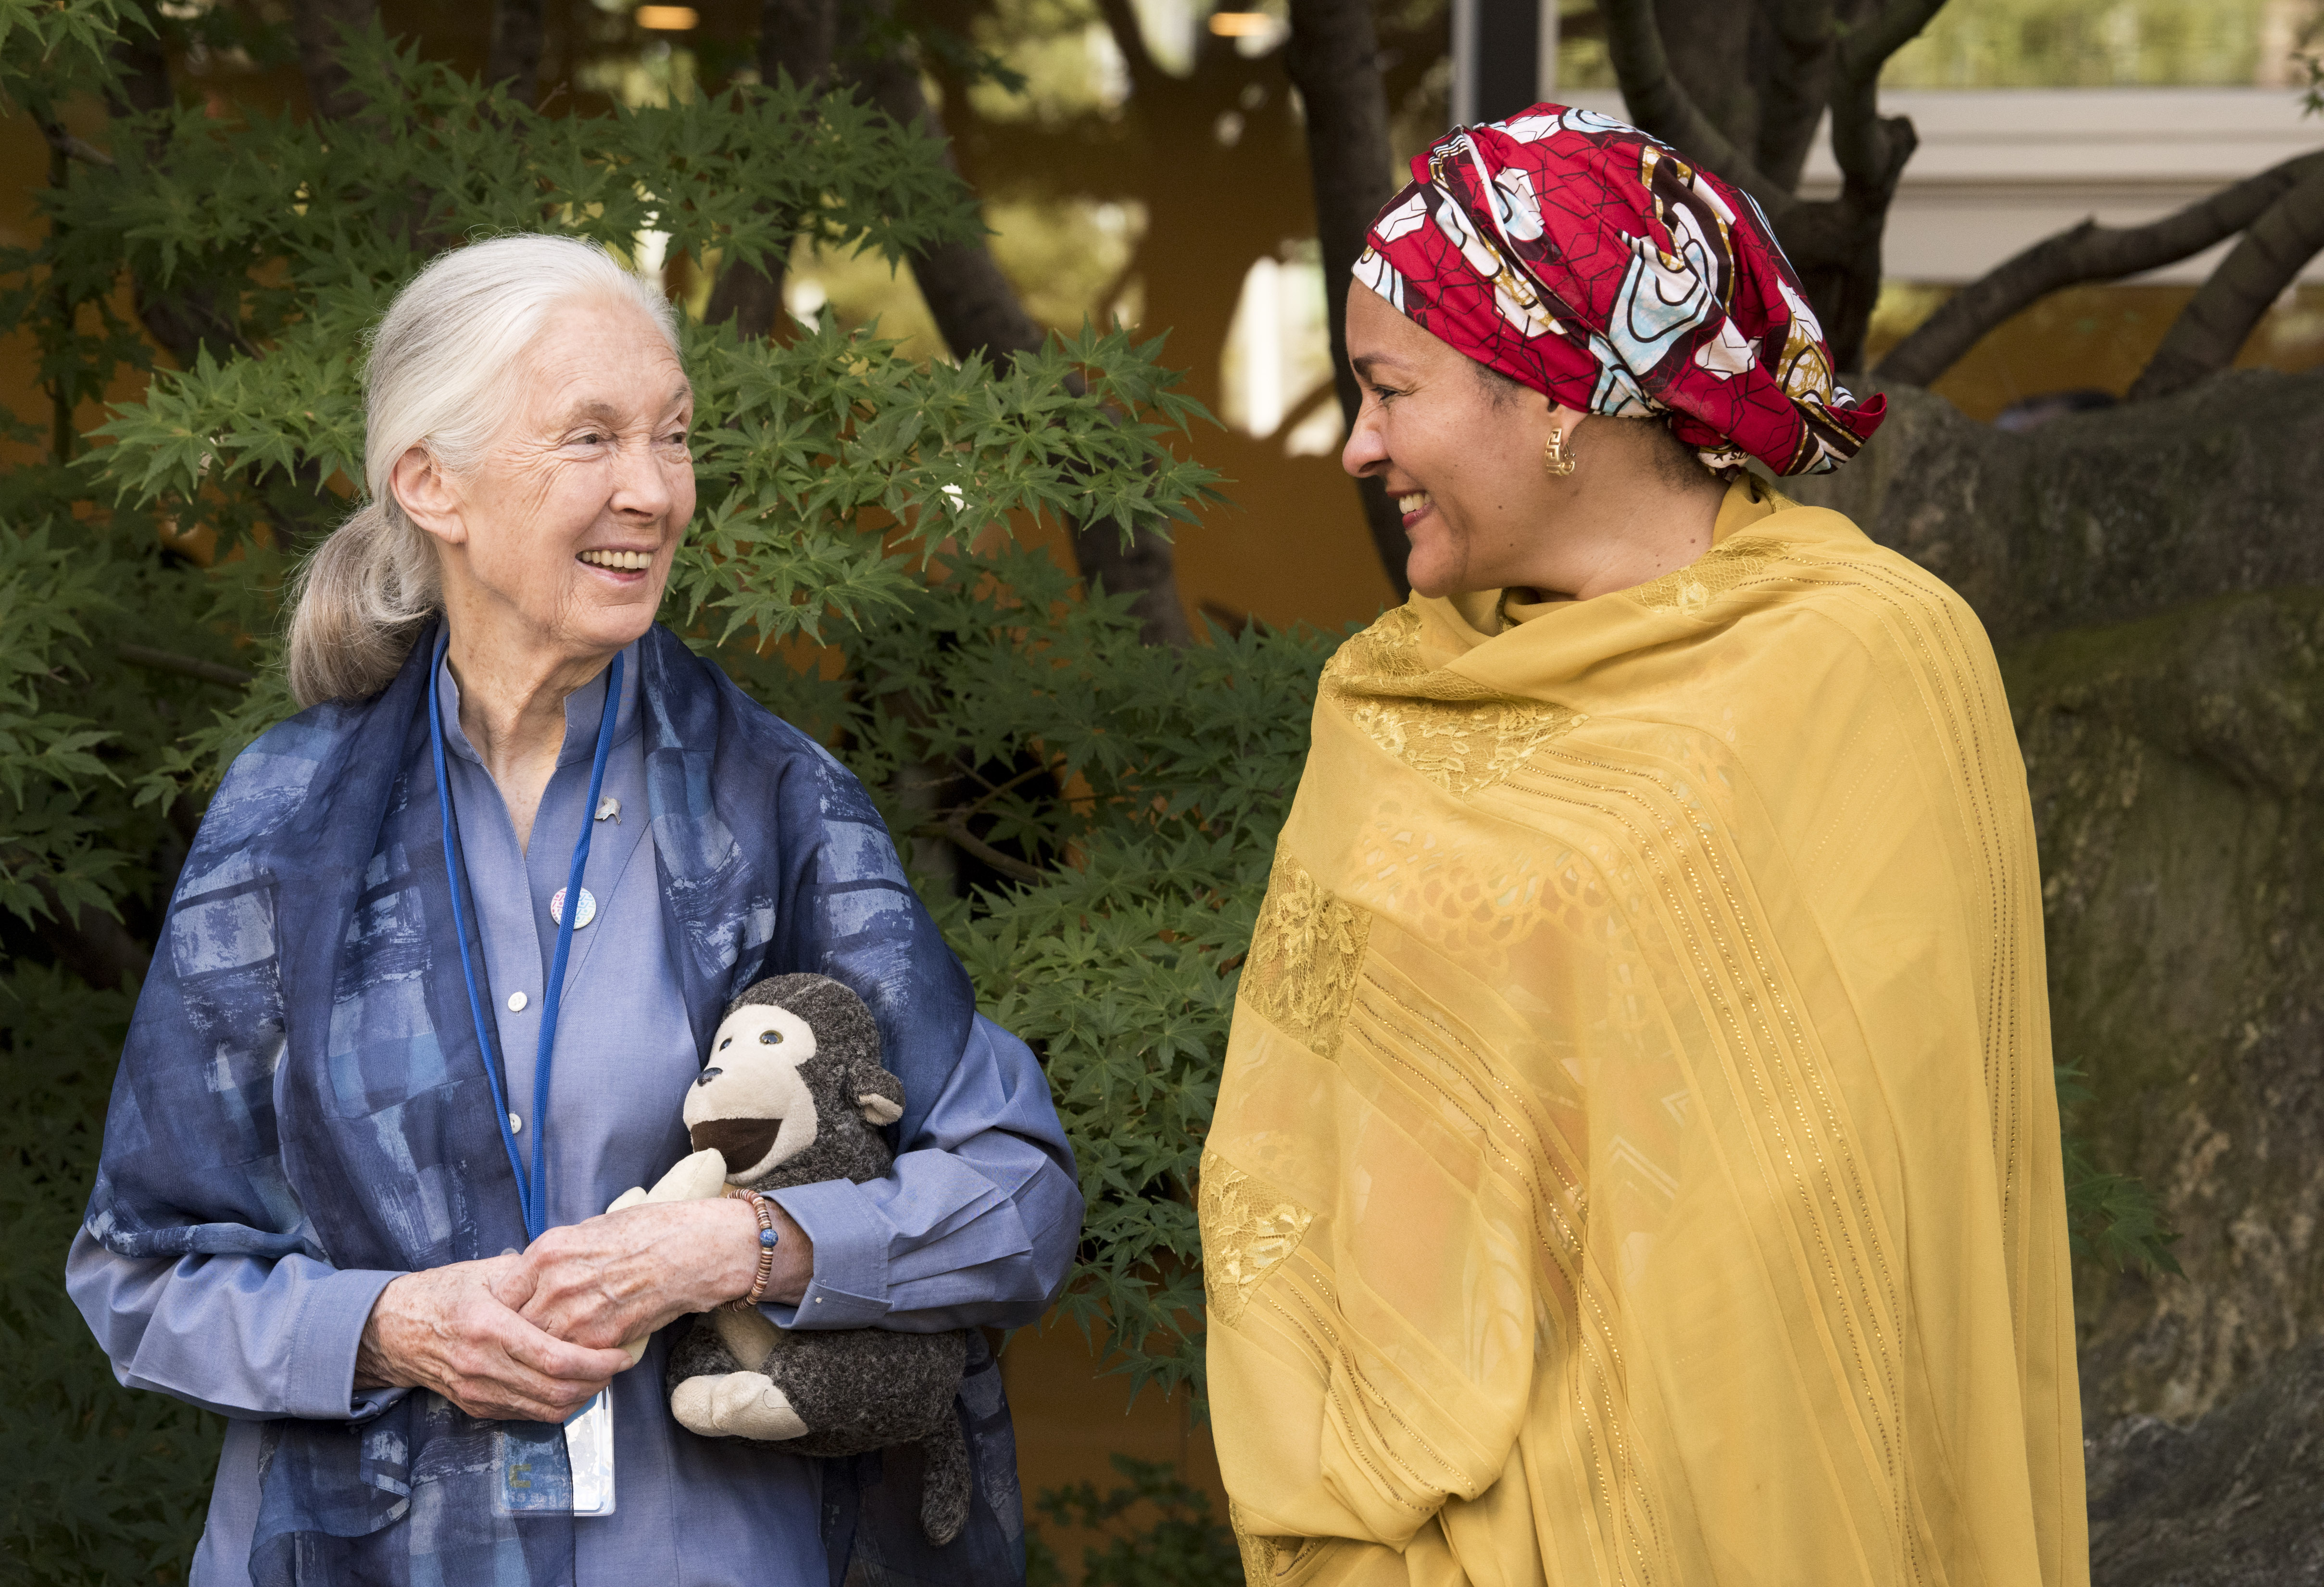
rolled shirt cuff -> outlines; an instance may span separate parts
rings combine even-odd
[[[813,1242],[813,1272],[808,1287],[797,1306],[769,1305],[761,1308],[780,1327],[816,1330],[872,1326],[890,1311],[888,1268],[890,1232],[888,1223],[871,1204],[859,1186],[847,1180],[835,1180],[768,1192],[769,1197],[781,1206]]]
[[[322,1421],[362,1421],[376,1415],[407,1392],[400,1388],[356,1391],[352,1381],[363,1331],[380,1294],[400,1273],[387,1270],[338,1269],[305,1286],[290,1337],[287,1409],[291,1416]]]

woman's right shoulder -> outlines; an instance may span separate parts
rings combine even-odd
[[[278,826],[306,801],[319,773],[376,703],[376,699],[356,702],[327,702],[309,707],[268,728],[233,758],[203,817],[199,842],[206,847],[244,844]]]

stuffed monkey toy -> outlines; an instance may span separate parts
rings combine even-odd
[[[666,1379],[674,1418],[700,1436],[736,1438],[814,1457],[843,1456],[916,1442],[925,1456],[920,1525],[932,1544],[949,1544],[966,1521],[970,1479],[967,1453],[953,1405],[968,1352],[966,1333],[915,1333],[874,1328],[828,1331],[777,1329],[759,1310],[722,1308],[687,1322],[671,1351]],[[886,1173],[894,1157],[880,1130],[902,1116],[903,1084],[881,1065],[879,1029],[856,993],[822,974],[793,973],[756,982],[729,1006],[682,1112],[695,1151],[652,1188],[627,1191],[612,1207],[719,1195],[726,1185],[765,1191],[839,1178],[864,1182]],[[643,1339],[631,1344],[633,1359],[643,1354]]]

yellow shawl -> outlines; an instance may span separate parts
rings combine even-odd
[[[1252,1582],[1319,1583],[2083,1587],[2088,1576],[2080,1417],[2034,840],[2023,769],[1988,641],[1957,595],[1836,515],[1741,486],[1730,492],[1706,558],[1624,594],[1526,610],[1415,598],[1344,645],[1323,675],[1311,754],[1255,930],[1200,1186],[1216,1444]]]

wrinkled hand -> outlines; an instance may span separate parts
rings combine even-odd
[[[720,1198],[635,1206],[547,1232],[519,1259],[520,1268],[496,1290],[527,1322],[560,1339],[590,1348],[610,1348],[638,1339],[684,1315],[704,1312],[749,1293],[759,1257],[759,1224],[747,1202]],[[812,1243],[779,1206],[771,1207],[779,1241],[765,1299],[797,1304],[813,1275]]]
[[[401,1275],[383,1289],[363,1330],[354,1379],[355,1388],[409,1387],[433,1389],[476,1418],[562,1423],[630,1364],[622,1352],[569,1344],[521,1318],[494,1290],[515,1278],[521,1259],[513,1255]]]

